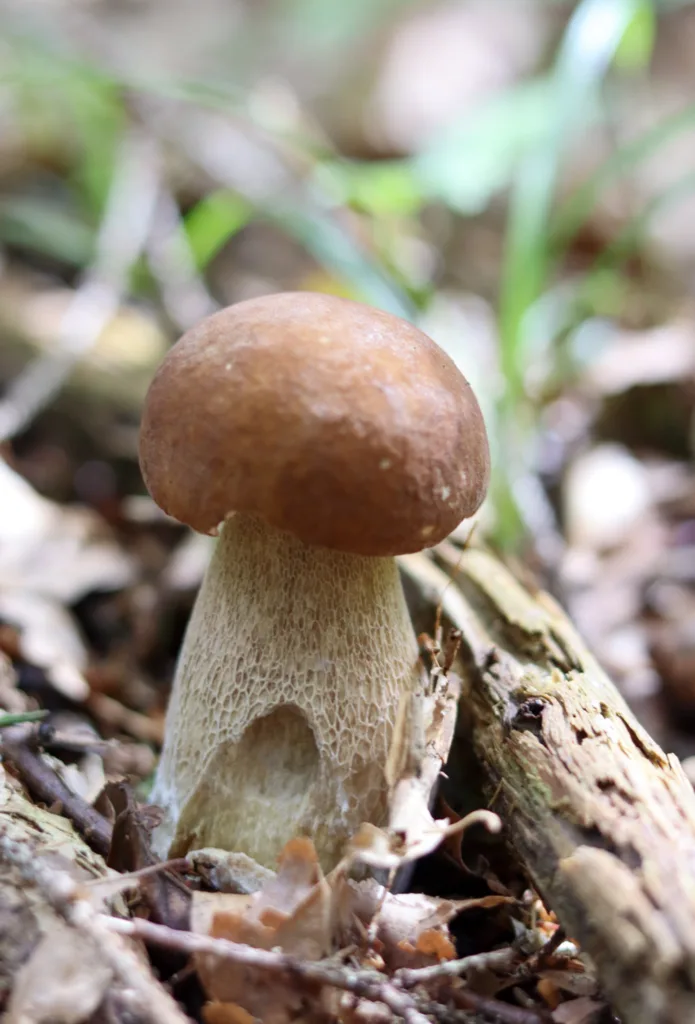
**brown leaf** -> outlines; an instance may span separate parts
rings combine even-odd
[[[205,1024],[254,1024],[256,1018],[242,1007],[234,1003],[210,1002],[203,1007],[203,1017]]]
[[[558,990],[551,980],[546,977],[540,979],[536,985],[538,993],[546,1004],[551,1009],[556,1009],[560,1002],[560,995]]]
[[[415,893],[392,895],[384,892],[384,888],[372,879],[359,882],[346,879],[342,889],[337,892],[335,910],[338,932],[338,944],[342,946],[355,942],[359,934],[355,927],[357,921],[363,933],[376,917],[376,937],[382,958],[389,968],[426,966],[437,962],[451,950],[450,955],[454,955],[447,925],[460,911],[476,901],[452,901]]]
[[[333,892],[320,870],[313,844],[307,839],[295,839],[286,845],[280,858],[277,875],[271,878],[259,892],[249,895],[194,893],[191,926],[194,931],[265,949],[277,948],[306,960],[316,960],[329,954],[333,947]],[[212,999],[237,1004],[265,1021],[280,1024],[301,1011],[304,996],[292,984],[280,979],[269,979],[265,972],[210,955],[196,957],[198,972],[205,991]]]
[[[157,864],[158,858],[152,853],[150,838],[153,825],[157,823],[159,812],[155,808],[139,806],[129,784],[124,782],[113,782],[105,786],[104,795],[109,800],[115,815],[111,844],[107,864],[121,873],[129,873]],[[190,909],[190,894],[182,882],[170,871],[163,871],[142,878],[139,882],[138,889],[150,919],[174,928],[188,928]]]
[[[418,938],[415,951],[426,957],[432,957],[440,961],[448,960],[454,958],[456,954],[455,948],[450,938],[441,931],[434,929],[428,929],[422,932]]]
[[[322,878],[315,849],[312,842],[305,838],[295,838],[285,845],[279,859],[277,873],[262,889],[255,904],[259,918],[263,911],[268,908],[289,914],[296,908]]]

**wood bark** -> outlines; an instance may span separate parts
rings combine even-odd
[[[465,694],[472,715],[474,748],[483,770],[491,807],[503,818],[507,838],[546,903],[594,963],[607,996],[625,1024],[688,1024],[695,1019],[695,794],[677,758],[662,751],[635,718],[615,686],[595,660],[557,603],[544,592],[529,593],[499,561],[481,549],[461,550],[448,543],[435,550],[455,581],[443,593],[443,612],[463,634]],[[430,561],[424,575],[440,594],[446,575]],[[423,564],[408,562],[425,556],[406,556],[403,569],[420,577]]]

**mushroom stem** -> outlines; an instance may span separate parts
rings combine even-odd
[[[364,820],[383,825],[388,811],[387,765],[397,723],[407,722],[407,715],[399,715],[399,705],[413,691],[419,677],[417,645],[394,558],[361,556],[310,546],[252,516],[238,514],[225,523],[194,608],[181,653],[167,717],[166,739],[152,797],[166,812],[154,838],[157,851],[178,857],[190,849],[212,846],[245,852],[259,863],[273,868],[283,844],[297,834],[310,834],[326,871],[338,861],[346,840]]]

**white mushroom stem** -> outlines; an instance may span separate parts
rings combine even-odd
[[[358,556],[308,546],[252,517],[238,514],[225,524],[197,600],[182,649],[167,718],[165,743],[152,798],[166,813],[155,839],[158,852],[176,854],[210,845],[244,852],[261,864],[274,867],[283,843],[300,833],[312,836],[325,870],[336,864],[346,840],[364,820],[383,825],[388,811],[387,763],[399,746],[408,719],[398,709],[406,708],[419,676],[417,646],[394,559]]]

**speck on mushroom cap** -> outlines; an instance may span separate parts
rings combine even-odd
[[[242,302],[206,318],[171,349],[152,382],[146,402],[140,437],[140,460],[145,481],[154,500],[170,515],[202,532],[210,532],[233,511],[254,514],[307,543],[363,555],[389,555],[417,551],[441,540],[464,518],[475,513],[485,496],[489,474],[489,451],[483,418],[470,386],[447,355],[427,335],[397,317],[345,299],[315,293],[282,293]]]

